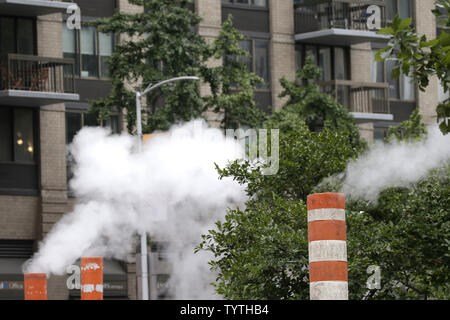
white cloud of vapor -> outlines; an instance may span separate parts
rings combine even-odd
[[[352,197],[375,201],[377,200],[381,191],[386,188],[391,187],[407,187],[425,177],[430,170],[441,166],[446,162],[450,160],[450,135],[443,135],[439,130],[437,126],[431,126],[428,135],[423,141],[414,143],[396,142],[388,144],[377,144],[370,149],[367,153],[359,157],[356,161],[350,162],[346,170],[344,182],[341,192],[345,193],[347,197]]]
[[[226,139],[220,130],[206,127],[205,123],[199,120],[173,127],[168,134],[155,135],[144,147],[141,153],[136,152],[136,137],[127,134],[111,135],[104,128],[84,128],[76,136],[70,150],[76,162],[71,187],[79,200],[73,211],[63,217],[40,244],[39,250],[24,267],[24,272],[42,272],[62,275],[66,267],[82,256],[100,256],[125,260],[129,260],[129,253],[133,250],[136,234],[145,231],[152,236],[170,241],[170,260],[174,265],[172,280],[174,284],[176,298],[212,298],[213,291],[209,283],[214,279],[206,262],[212,258],[206,251],[194,255],[193,249],[201,240],[201,234],[212,228],[215,222],[225,215],[227,207],[243,204],[246,200],[243,186],[228,178],[219,181],[214,162],[223,167],[229,161],[242,157],[243,152],[240,144],[231,139]]]

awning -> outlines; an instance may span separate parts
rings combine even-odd
[[[34,0],[0,0],[0,11],[3,15],[18,16],[29,16],[34,17],[42,15],[57,13],[66,13],[69,6],[75,3],[60,2],[56,1]]]

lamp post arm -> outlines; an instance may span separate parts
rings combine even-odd
[[[193,76],[180,76],[182,77],[178,77],[162,81],[154,85],[152,84],[149,85],[142,94],[143,95],[144,95],[153,90],[165,84],[176,81],[183,80],[201,80],[197,77]]]

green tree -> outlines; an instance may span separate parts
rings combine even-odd
[[[387,136],[385,140],[386,142],[390,142],[394,140],[400,141],[404,140],[411,141],[416,141],[420,140],[427,134],[427,130],[425,125],[422,121],[422,117],[418,108],[414,110],[409,119],[401,123],[396,126],[393,126],[388,129]]]
[[[264,80],[248,70],[248,66],[243,62],[251,57],[248,52],[239,46],[240,41],[244,40],[246,37],[233,27],[231,14],[223,24],[221,32],[212,45],[213,58],[218,59],[223,59],[223,65],[210,69],[215,81],[212,86],[212,95],[206,98],[207,106],[216,112],[223,114],[222,124],[224,128],[236,128],[240,126],[259,127],[265,119],[265,113],[256,107],[254,96],[255,87],[258,83],[262,83]]]
[[[377,204],[371,204],[361,201],[347,202],[347,224],[349,277],[350,299],[426,299],[430,298],[441,299],[450,299],[450,257],[449,253],[450,243],[450,213],[448,209],[450,205],[450,166],[447,165],[430,173],[427,177],[408,188],[391,188],[383,191]],[[366,288],[365,282],[369,276],[366,271],[370,265],[379,266],[381,271],[381,290],[370,290]]]
[[[321,72],[319,67],[315,65],[313,56],[307,56],[305,66],[297,71],[296,75],[300,82],[300,86],[296,81],[290,81],[284,78],[279,80],[284,90],[279,97],[287,97],[287,101],[283,108],[283,112],[276,114],[269,123],[274,120],[278,121],[287,114],[294,114],[305,121],[311,131],[316,131],[322,128],[332,130],[336,130],[343,133],[345,131],[349,138],[353,146],[361,146],[362,142],[360,139],[359,132],[354,120],[353,116],[349,113],[347,108],[338,103],[333,97],[328,94],[321,92],[317,81],[319,80]]]
[[[246,203],[245,209],[230,210],[225,217],[225,221],[217,221],[216,228],[203,236],[203,240],[196,250],[209,250],[216,256],[210,263],[212,269],[218,273],[217,280],[214,284],[218,293],[223,294],[226,299],[305,299],[309,298],[306,197],[321,180],[345,169],[348,160],[355,157],[362,146],[353,144],[359,139],[349,139],[348,130],[351,125],[344,125],[329,118],[331,113],[321,113],[321,120],[326,124],[320,132],[311,129],[308,123],[308,113],[302,109],[303,105],[290,107],[289,101],[286,107],[272,115],[265,123],[265,128],[280,128],[279,169],[277,175],[263,175],[259,169],[254,169],[249,162],[235,162],[223,169],[218,168],[221,177],[231,177],[245,186],[250,200]],[[323,110],[337,108],[336,103],[322,97],[314,86],[310,86],[309,92],[301,92],[304,96],[314,102],[322,98],[322,103],[332,103]],[[303,70],[312,69],[312,64],[307,64]],[[286,87],[293,83],[283,81]],[[313,98],[314,94],[320,96],[317,100]],[[347,112],[344,108],[336,112]],[[344,117],[350,121],[352,117]]]
[[[401,72],[407,75],[412,75],[412,76],[422,92],[428,87],[430,77],[436,75],[444,88],[445,93],[450,90],[450,34],[443,30],[437,38],[433,39],[429,39],[424,35],[420,37],[415,31],[412,25],[412,18],[402,19],[397,15],[394,19],[392,26],[380,30],[381,34],[393,35],[386,48],[380,50],[376,55],[376,60],[381,62],[386,59],[390,59],[395,61],[396,65],[392,72],[392,78],[398,78]],[[437,106],[436,110],[437,116],[441,131],[446,135],[450,130],[450,99],[448,99]],[[439,23],[443,26],[450,27],[450,0],[438,0],[436,3],[437,7],[433,12],[436,16]]]
[[[255,169],[247,162],[235,162],[223,169],[218,168],[221,177],[231,177],[245,186],[249,200],[243,209],[229,210],[223,221],[218,221],[214,229],[203,235],[203,240],[196,250],[208,250],[215,256],[210,263],[211,269],[217,272],[217,279],[213,284],[218,292],[228,299],[309,299],[309,281],[306,198],[308,194],[322,192],[339,192],[340,180],[326,186],[319,183],[325,178],[343,172],[349,160],[357,158],[363,147],[354,146],[345,126],[338,126],[333,129],[325,128],[320,132],[311,129],[303,112],[294,112],[288,108],[276,113],[265,122],[266,128],[280,128],[280,153],[279,172],[272,176],[264,176],[259,169]],[[424,299],[431,298],[450,299],[449,275],[450,259],[449,251],[450,245],[450,164],[434,171],[417,183],[407,188],[390,188],[383,191],[377,204],[359,200],[348,200],[346,204],[347,242],[350,299]],[[414,112],[410,120],[391,131],[390,140],[403,139],[402,144],[423,138],[426,133],[418,112]],[[373,265],[381,267],[381,289],[369,290],[366,285],[369,275],[366,270]],[[302,72],[313,68],[308,64]]]
[[[135,124],[135,91],[144,89],[148,84],[174,77],[189,75],[199,76],[212,90],[211,97],[201,97],[198,82],[190,81],[180,81],[151,92],[147,96],[147,108],[143,108],[143,130],[147,133],[156,130],[168,130],[172,124],[201,117],[207,109],[213,107],[215,111],[226,111],[227,118],[233,123],[240,117],[245,124],[253,121],[258,112],[254,104],[252,91],[259,78],[242,67],[243,63],[238,63],[222,68],[211,68],[206,65],[210,58],[219,58],[224,54],[234,53],[242,54],[238,41],[243,38],[232,26],[231,21],[226,21],[218,39],[228,40],[220,44],[217,40],[213,45],[209,43],[194,30],[202,19],[190,8],[192,0],[128,0],[132,4],[142,6],[146,9],[141,13],[131,14],[117,12],[111,17],[99,19],[93,23],[103,32],[111,32],[123,38],[116,46],[114,52],[107,62],[109,67],[112,81],[112,89],[108,97],[93,102],[92,111],[98,115],[100,120],[108,118],[113,110],[126,110],[127,123]],[[230,83],[237,83],[242,90],[235,94],[228,90]],[[128,131],[133,132],[133,126],[128,126]],[[127,83],[136,86],[131,88]]]

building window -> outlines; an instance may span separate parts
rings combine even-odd
[[[84,78],[105,78],[109,77],[109,70],[106,61],[112,54],[114,49],[114,37],[112,33],[103,33],[98,31],[96,27],[90,26],[82,26],[81,30],[71,30],[67,28],[66,23],[63,23],[63,50],[64,58],[70,58],[75,60],[75,74]]]
[[[438,80],[438,99],[441,104],[449,99],[450,99],[450,90],[447,90],[445,93],[444,87],[442,84],[442,82]]]
[[[395,66],[393,61],[379,62],[375,61],[375,55],[378,49],[374,49],[372,52],[372,69],[371,67],[372,81],[375,82],[387,82],[389,85],[389,95],[390,99],[398,100],[413,101],[415,100],[415,85],[412,78],[402,73],[398,79],[394,79],[391,77],[392,71]]]
[[[264,83],[257,84],[256,87],[257,90],[266,91],[270,91],[270,69],[269,46],[269,41],[263,40],[247,39],[249,40],[243,40],[239,42],[239,46],[250,54],[246,57],[238,57],[237,59],[246,65],[249,71],[253,72],[264,80]],[[236,59],[236,57],[227,57],[225,60],[225,64],[227,59]]]
[[[413,12],[412,1],[410,0],[387,0],[386,2],[385,0],[386,8],[387,21],[392,21],[397,13],[401,19],[403,19],[413,17]]]
[[[95,114],[90,113],[86,111],[66,111],[66,143],[70,144],[75,136],[83,127],[88,126],[100,126],[100,124]],[[107,120],[102,123],[101,126],[106,127],[110,128],[112,133],[120,133],[119,116],[117,115],[111,115],[110,119]]]
[[[387,136],[387,134],[388,128],[379,127],[375,127],[374,130],[374,141],[377,142],[384,142],[384,140]]]
[[[314,61],[321,69],[321,81],[340,80],[349,80],[349,56],[348,49],[343,47],[320,46],[314,45],[300,45],[302,44],[296,46],[296,70],[300,69],[304,66],[306,57],[308,56],[312,56]]]
[[[4,162],[27,163],[35,163],[35,113],[33,109],[25,108],[14,108],[2,107],[0,110],[0,161]]]
[[[267,7],[267,0],[222,0],[222,3],[228,3],[233,4],[244,5],[260,7]]]
[[[11,53],[31,55],[35,55],[35,20],[30,18],[8,17],[0,17],[0,56],[3,58],[5,54]]]

